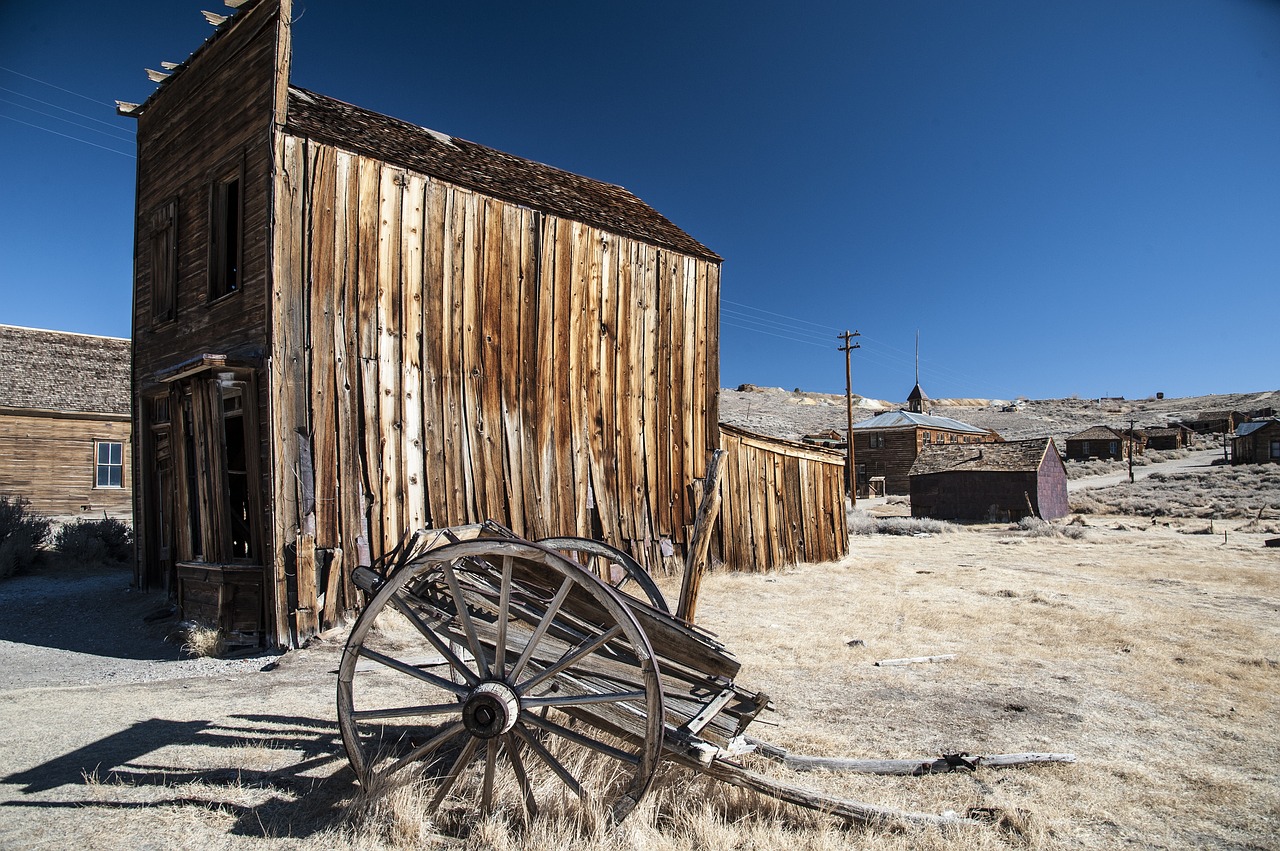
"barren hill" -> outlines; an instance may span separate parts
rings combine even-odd
[[[1127,427],[1131,419],[1140,427],[1159,426],[1220,411],[1252,411],[1268,408],[1280,408],[1280,390],[1143,400],[1105,399],[1049,399],[1045,400],[945,399],[931,400],[931,412],[984,428],[992,428],[1007,439],[1051,436],[1060,439],[1096,424]],[[739,389],[721,389],[720,419],[727,423],[764,434],[791,439],[829,429],[843,431],[847,421],[844,395],[742,385]],[[882,411],[905,407],[906,402],[876,400],[855,396],[854,422],[862,421]]]

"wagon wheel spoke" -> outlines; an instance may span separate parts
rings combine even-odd
[[[549,707],[566,707],[613,703],[645,699],[646,692],[637,690],[624,692],[611,692],[595,694],[569,695],[560,695],[540,697],[522,698],[522,705],[530,709],[539,709]]]
[[[592,654],[612,640],[622,634],[622,628],[619,624],[590,642],[581,646],[575,650],[571,649],[551,666],[543,670],[516,686],[517,691],[523,695],[548,679],[570,668],[580,660]]]
[[[513,730],[532,752],[540,759],[581,799],[585,798],[584,792],[579,782],[534,736],[530,735],[522,725],[518,724]]]
[[[554,597],[550,602],[544,614],[510,673],[510,679],[517,680],[531,657],[534,651],[554,620],[560,608],[572,587],[573,583],[572,578],[566,577]]]
[[[509,556],[504,556],[502,560],[502,572],[499,603],[497,617],[497,637],[495,651],[494,671],[499,678],[505,678],[506,674],[505,665],[506,661],[505,657],[508,621],[509,616],[513,567],[513,559]]]
[[[435,811],[455,784],[458,778],[473,756],[480,742],[479,738],[471,737],[451,766],[445,777],[441,780],[436,792],[428,806],[428,811]]]
[[[468,646],[476,663],[479,674],[482,679],[487,678],[489,674],[488,665],[477,635],[475,625],[470,615],[456,574],[451,563],[444,561],[441,566],[445,577],[467,640]]]
[[[359,720],[373,720],[395,718],[429,716],[448,714],[460,714],[461,706],[458,702],[448,704],[439,704],[399,707],[353,711],[353,717]]]
[[[405,663],[372,649],[365,647],[360,649],[360,655],[370,659],[414,678],[418,679],[462,697],[466,696],[470,690],[467,686],[458,684]]]
[[[470,686],[476,686],[480,681],[460,657],[455,654],[449,644],[440,638],[417,614],[409,603],[400,594],[395,594],[389,599],[392,604],[429,642],[437,652],[441,654],[453,669],[457,671]]]
[[[487,748],[482,785],[481,802],[481,816],[488,816],[492,811],[492,805],[495,769],[499,749],[500,739],[494,738],[487,741]]]
[[[568,537],[543,538],[539,543],[563,554],[582,566],[605,583],[621,593],[646,602],[660,611],[669,612],[669,608],[660,590],[644,567],[627,552],[590,538]],[[623,575],[615,582],[613,577],[614,568],[621,569]]]
[[[386,775],[394,774],[406,766],[431,754],[448,741],[464,731],[464,726],[461,722],[457,722],[436,735],[425,743],[415,748],[398,760],[385,770]]]
[[[525,811],[529,819],[536,818],[538,810],[535,798],[524,767],[523,761],[519,753],[519,740],[509,731],[503,738],[505,751],[511,763],[513,772],[521,791]]]
[[[534,715],[530,715],[525,718],[530,724],[569,741],[631,765],[637,765],[640,757],[599,741],[555,722]]]

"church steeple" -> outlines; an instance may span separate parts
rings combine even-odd
[[[929,400],[921,388],[919,380],[919,331],[917,331],[916,340],[915,367],[915,385],[907,398],[909,412],[924,414],[928,412],[925,409],[925,405]]]

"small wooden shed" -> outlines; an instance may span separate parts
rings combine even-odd
[[[129,379],[130,343],[127,339],[0,325],[0,495],[29,500],[33,512],[58,520],[113,518],[126,521],[132,520],[132,488]]]
[[[722,550],[725,562],[739,569],[768,570],[790,563],[830,561],[841,558],[848,552],[848,535],[845,511],[845,452],[758,434],[721,423],[719,432],[726,455],[721,514]]]
[[[932,445],[923,450],[911,468],[910,479],[912,516],[965,521],[1009,521],[1031,516],[1052,520],[1069,514],[1066,471],[1053,440],[1048,437],[977,445]]]
[[[1167,451],[1180,449],[1189,445],[1191,441],[1192,431],[1184,426],[1180,425],[1163,427],[1149,427],[1138,430],[1144,439],[1146,448],[1153,450]]]
[[[1136,434],[1132,435],[1106,425],[1097,425],[1066,437],[1066,459],[1081,461],[1092,459],[1123,460],[1128,459],[1131,449],[1141,455],[1141,438]]]
[[[1232,464],[1257,463],[1280,463],[1280,419],[1267,419],[1244,423],[1238,426],[1231,440]]]

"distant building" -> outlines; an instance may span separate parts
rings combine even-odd
[[[1193,432],[1184,426],[1180,425],[1165,427],[1151,427],[1138,430],[1145,439],[1146,448],[1154,450],[1175,450],[1189,446]]]
[[[1142,440],[1137,434],[1131,435],[1108,426],[1098,425],[1072,435],[1066,438],[1066,459],[1083,461],[1095,458],[1106,460],[1124,460],[1128,458],[1131,448],[1141,455],[1142,449]]]
[[[802,436],[801,441],[807,444],[833,449],[838,449],[842,450],[847,448],[847,440],[845,435],[837,430],[832,429]]]
[[[130,341],[126,339],[0,325],[0,494],[29,500],[33,512],[58,520],[110,517],[131,522],[130,373]]]
[[[990,522],[1015,520],[1033,515],[1049,521],[1069,514],[1065,467],[1052,439],[1037,438],[988,444],[934,444],[924,448],[910,469],[911,514],[916,517]]]
[[[1238,425],[1249,422],[1251,418],[1249,413],[1238,411],[1213,411],[1202,412],[1199,416],[1181,421],[1182,425],[1199,434],[1225,434],[1234,432]]]
[[[1231,440],[1231,464],[1258,463],[1280,463],[1280,419],[1267,419],[1244,423],[1238,426]]]
[[[883,477],[885,492],[889,494],[907,494],[910,488],[909,471],[923,448],[933,445],[963,445],[996,442],[1002,440],[996,433],[950,418],[900,410],[882,413],[853,426],[854,454],[859,492],[864,493],[871,478]]]

